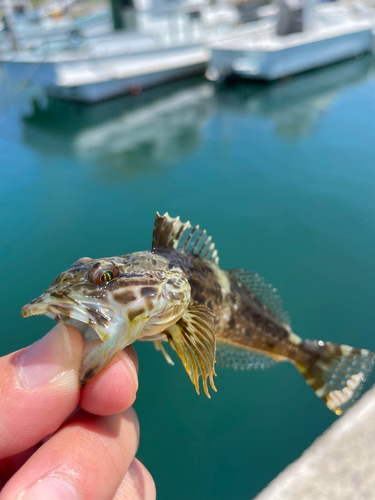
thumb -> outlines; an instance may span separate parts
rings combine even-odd
[[[44,337],[30,347],[0,358],[0,459],[22,452],[40,441],[58,428],[78,404],[80,389],[78,377],[82,354],[83,342],[82,336],[78,330],[70,326],[58,324]]]

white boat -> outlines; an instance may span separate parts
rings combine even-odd
[[[146,88],[199,73],[204,73],[211,53],[203,44],[159,42],[154,37],[135,33],[114,32],[109,34],[90,38],[72,38],[68,41],[44,44],[38,50],[20,51],[10,51],[0,54],[0,58],[10,78],[15,81],[26,81],[43,86],[50,95],[70,100],[92,103],[125,93],[138,93]]]
[[[356,56],[373,50],[374,44],[373,29],[375,25],[374,11],[349,9],[342,5],[334,4],[321,4],[315,6],[309,23],[303,31],[293,33],[281,36],[277,34],[277,23],[267,20],[260,21],[251,25],[241,27],[229,36],[210,45],[212,52],[212,58],[206,74],[209,79],[214,80],[222,79],[232,75],[253,79],[266,80],[274,80],[291,75],[323,66]]]
[[[187,77],[204,72],[211,55],[206,43],[234,28],[239,18],[238,12],[233,7],[206,4],[204,0],[202,4],[192,10],[190,5],[181,5],[166,9],[149,9],[132,11],[133,31],[116,31],[96,36],[84,37],[77,29],[64,39],[49,40],[39,45],[34,43],[25,50],[25,44],[16,43],[16,23],[13,22],[13,45],[18,50],[7,50],[0,54],[0,60],[12,80],[26,82],[42,86],[50,95],[70,100],[92,103],[122,94],[139,92],[146,88]],[[12,11],[8,5],[8,19],[12,19]]]
[[[27,2],[27,7],[21,12],[13,12],[15,6],[13,0],[0,0],[0,51],[5,52],[13,49],[15,39],[18,50],[28,50],[47,42],[67,39],[71,33],[76,32],[85,37],[96,36],[113,31],[112,13],[108,7],[92,4],[84,10],[78,6],[74,6],[75,0],[58,0],[35,9],[30,9],[31,3]],[[4,29],[7,24],[8,29]]]

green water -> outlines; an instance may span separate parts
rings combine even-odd
[[[51,101],[47,109],[37,109],[26,119],[19,118],[28,106],[28,88],[20,92],[3,82],[0,129],[1,175],[0,179],[1,332],[1,355],[20,348],[41,337],[53,324],[48,318],[21,319],[21,306],[42,292],[57,274],[81,256],[111,256],[150,248],[154,213],[167,211],[208,229],[218,247],[221,267],[245,267],[258,272],[279,288],[296,333],[307,338],[318,338],[375,349],[374,329],[375,181],[375,76],[372,58],[364,57],[268,86],[239,84],[217,89],[200,78],[89,107]],[[335,420],[290,364],[282,364],[263,372],[234,372],[218,369],[217,392],[211,400],[197,395],[180,362],[171,368],[151,344],[136,344],[140,362],[140,385],[136,407],[141,425],[141,442],[138,455],[154,476],[160,500],[250,499],[295,458]]]

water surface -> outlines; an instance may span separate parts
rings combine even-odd
[[[279,289],[296,333],[306,338],[328,340],[374,349],[375,215],[375,77],[372,57],[363,57],[270,85],[234,84],[218,89],[200,78],[151,90],[136,97],[124,97],[94,106],[84,106],[53,101],[34,107],[28,89],[15,89],[4,80],[0,102],[0,214],[2,281],[0,305],[3,319],[1,355],[29,344],[44,335],[53,324],[48,318],[21,319],[20,310],[25,303],[41,293],[59,272],[81,256],[111,256],[150,248],[154,215],[157,210],[202,225],[214,238],[223,268],[244,267],[258,272]],[[250,499],[336,419],[316,397],[293,367],[285,363],[263,372],[233,372],[218,368],[217,393],[210,400],[196,393],[178,358],[171,368],[149,343],[136,344],[140,362],[140,386],[136,407],[141,425],[141,442],[138,455],[154,476],[160,500]]]

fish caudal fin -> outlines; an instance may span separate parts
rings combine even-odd
[[[308,368],[297,365],[306,381],[320,398],[326,403],[327,407],[337,415],[343,414],[356,400],[360,395],[362,386],[373,366],[375,354],[365,349],[358,349],[345,345],[339,345],[334,343],[318,341],[304,341],[304,349],[312,355],[313,363]]]

